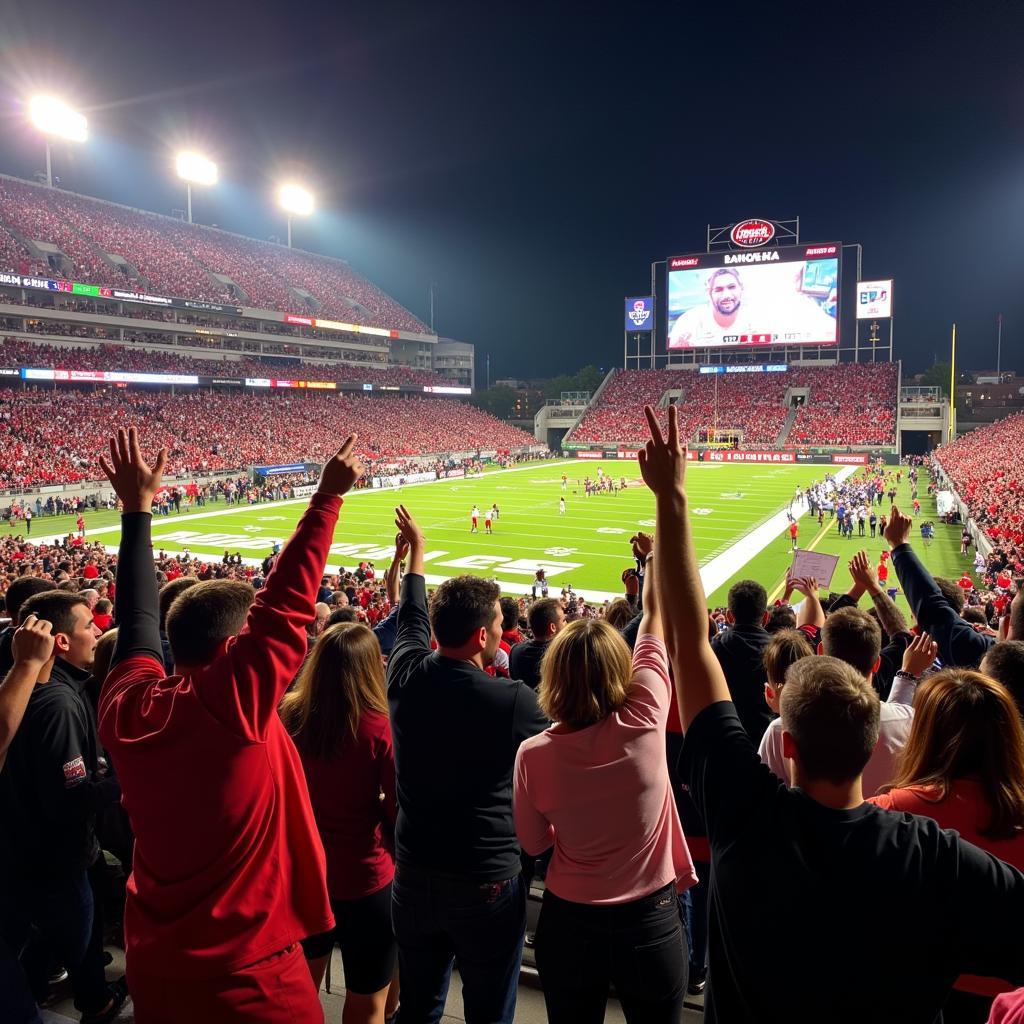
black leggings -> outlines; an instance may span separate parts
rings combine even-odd
[[[618,905],[585,905],[563,900],[549,890],[545,893],[535,940],[536,958],[550,1024],[603,1022],[610,985],[614,985],[628,1024],[676,1024],[681,1021],[687,982],[687,949],[675,888],[671,884],[641,899]]]

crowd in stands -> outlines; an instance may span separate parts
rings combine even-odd
[[[187,391],[171,395],[161,392],[61,389],[58,403],[51,388],[0,389],[0,488],[25,487],[51,483],[73,483],[101,478],[94,438],[117,423],[139,422],[145,439],[166,438],[170,452],[169,472],[193,475],[266,464],[284,464],[326,457],[336,425],[343,422],[361,431],[360,452],[371,459],[476,450],[481,447],[504,449],[535,444],[534,437],[469,405],[440,398],[314,393],[290,390],[265,394]]]
[[[933,475],[941,486],[949,485],[965,504],[970,518],[987,537],[991,549],[981,568],[987,582],[993,582],[996,578],[1024,574],[1024,449],[1021,444],[1024,414],[1018,414],[970,432],[952,442],[937,449],[932,457]]]
[[[0,250],[6,269],[25,274],[36,272],[96,284],[189,298],[340,319],[349,322],[430,334],[425,324],[343,262],[193,224],[3,177],[0,181],[0,225],[7,228]],[[28,241],[54,244],[71,264],[59,266],[54,258],[46,268],[31,260],[12,233]],[[228,287],[214,275],[228,277],[238,288]],[[301,295],[302,291],[313,297],[313,306]],[[125,265],[102,255],[121,257]]]
[[[911,615],[902,614],[867,552],[852,552],[848,593],[824,595],[814,578],[789,579],[782,603],[772,608],[762,581],[735,582],[721,617],[707,608],[693,538],[677,409],[669,410],[667,439],[648,409],[649,438],[638,465],[656,506],[655,534],[636,533],[623,551],[624,602],[584,615],[567,595],[518,604],[481,576],[453,577],[427,595],[425,531],[405,506],[395,509],[396,549],[382,581],[371,564],[325,576],[329,548],[348,515],[340,500],[366,473],[351,438],[327,463],[292,540],[252,567],[227,551],[220,561],[153,555],[150,513],[165,488],[159,430],[118,433],[102,467],[123,508],[118,555],[83,541],[42,548],[16,537],[0,540],[1,586],[12,625],[0,635],[0,813],[3,868],[20,883],[0,890],[0,1011],[13,1024],[35,1024],[55,966],[65,966],[84,1024],[113,1020],[131,993],[138,1021],[321,1021],[317,990],[336,944],[346,969],[346,1021],[439,1020],[457,961],[467,1022],[513,1022],[531,879],[546,879],[534,945],[548,1019],[556,1024],[601,1021],[613,985],[627,1021],[681,1020],[684,995],[703,991],[708,1021],[983,1023],[1024,1007],[1024,938],[1024,588],[1013,580],[993,621],[976,624],[918,558],[914,520],[891,502],[901,471],[871,466],[841,483],[830,477],[810,489],[815,509],[884,506],[885,574],[903,590]],[[127,978],[105,979],[100,936],[115,862],[130,871],[123,925]],[[898,967],[865,971],[865,952],[878,949],[880,922]],[[781,985],[778,952],[794,969]]]
[[[228,379],[261,378],[324,380],[397,386],[410,385],[443,385],[451,383],[433,372],[400,365],[360,366],[341,359],[328,363],[294,359],[223,358],[217,359],[195,358],[170,351],[121,345],[67,346],[37,343],[21,339],[7,337],[0,340],[0,366],[7,368],[57,368],[75,370],[168,373],[223,377]]]
[[[578,443],[620,442],[633,443],[644,441],[647,426],[638,410],[646,403],[657,405],[666,392],[677,392],[681,432],[690,440],[701,430],[743,431],[742,448],[775,447],[787,417],[786,398],[788,388],[808,388],[807,403],[799,408],[786,447],[869,445],[894,445],[897,369],[893,363],[841,364],[824,368],[792,368],[784,372],[702,375],[690,370],[630,370],[617,372],[566,440]]]

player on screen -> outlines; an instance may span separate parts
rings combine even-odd
[[[668,347],[689,347],[705,344],[724,344],[726,335],[753,334],[743,303],[743,285],[737,270],[723,267],[712,272],[707,281],[708,303],[688,310],[676,320],[669,333]]]
[[[479,510],[477,505],[474,504],[471,511],[471,533],[478,533],[478,528]]]

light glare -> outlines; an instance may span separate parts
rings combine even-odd
[[[290,213],[303,216],[311,215],[314,205],[313,195],[306,189],[296,184],[287,184],[282,186],[279,191],[279,203],[284,210]]]
[[[187,182],[209,186],[216,184],[218,177],[218,169],[216,164],[200,154],[193,152],[182,152],[177,155],[176,166],[178,176]]]
[[[61,101],[51,96],[37,96],[30,99],[29,112],[31,123],[42,133],[78,142],[84,142],[87,138],[87,118]]]

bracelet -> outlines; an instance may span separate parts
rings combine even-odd
[[[900,669],[894,674],[894,678],[897,677],[902,677],[916,681],[919,679],[919,676],[913,674],[902,669]]]

